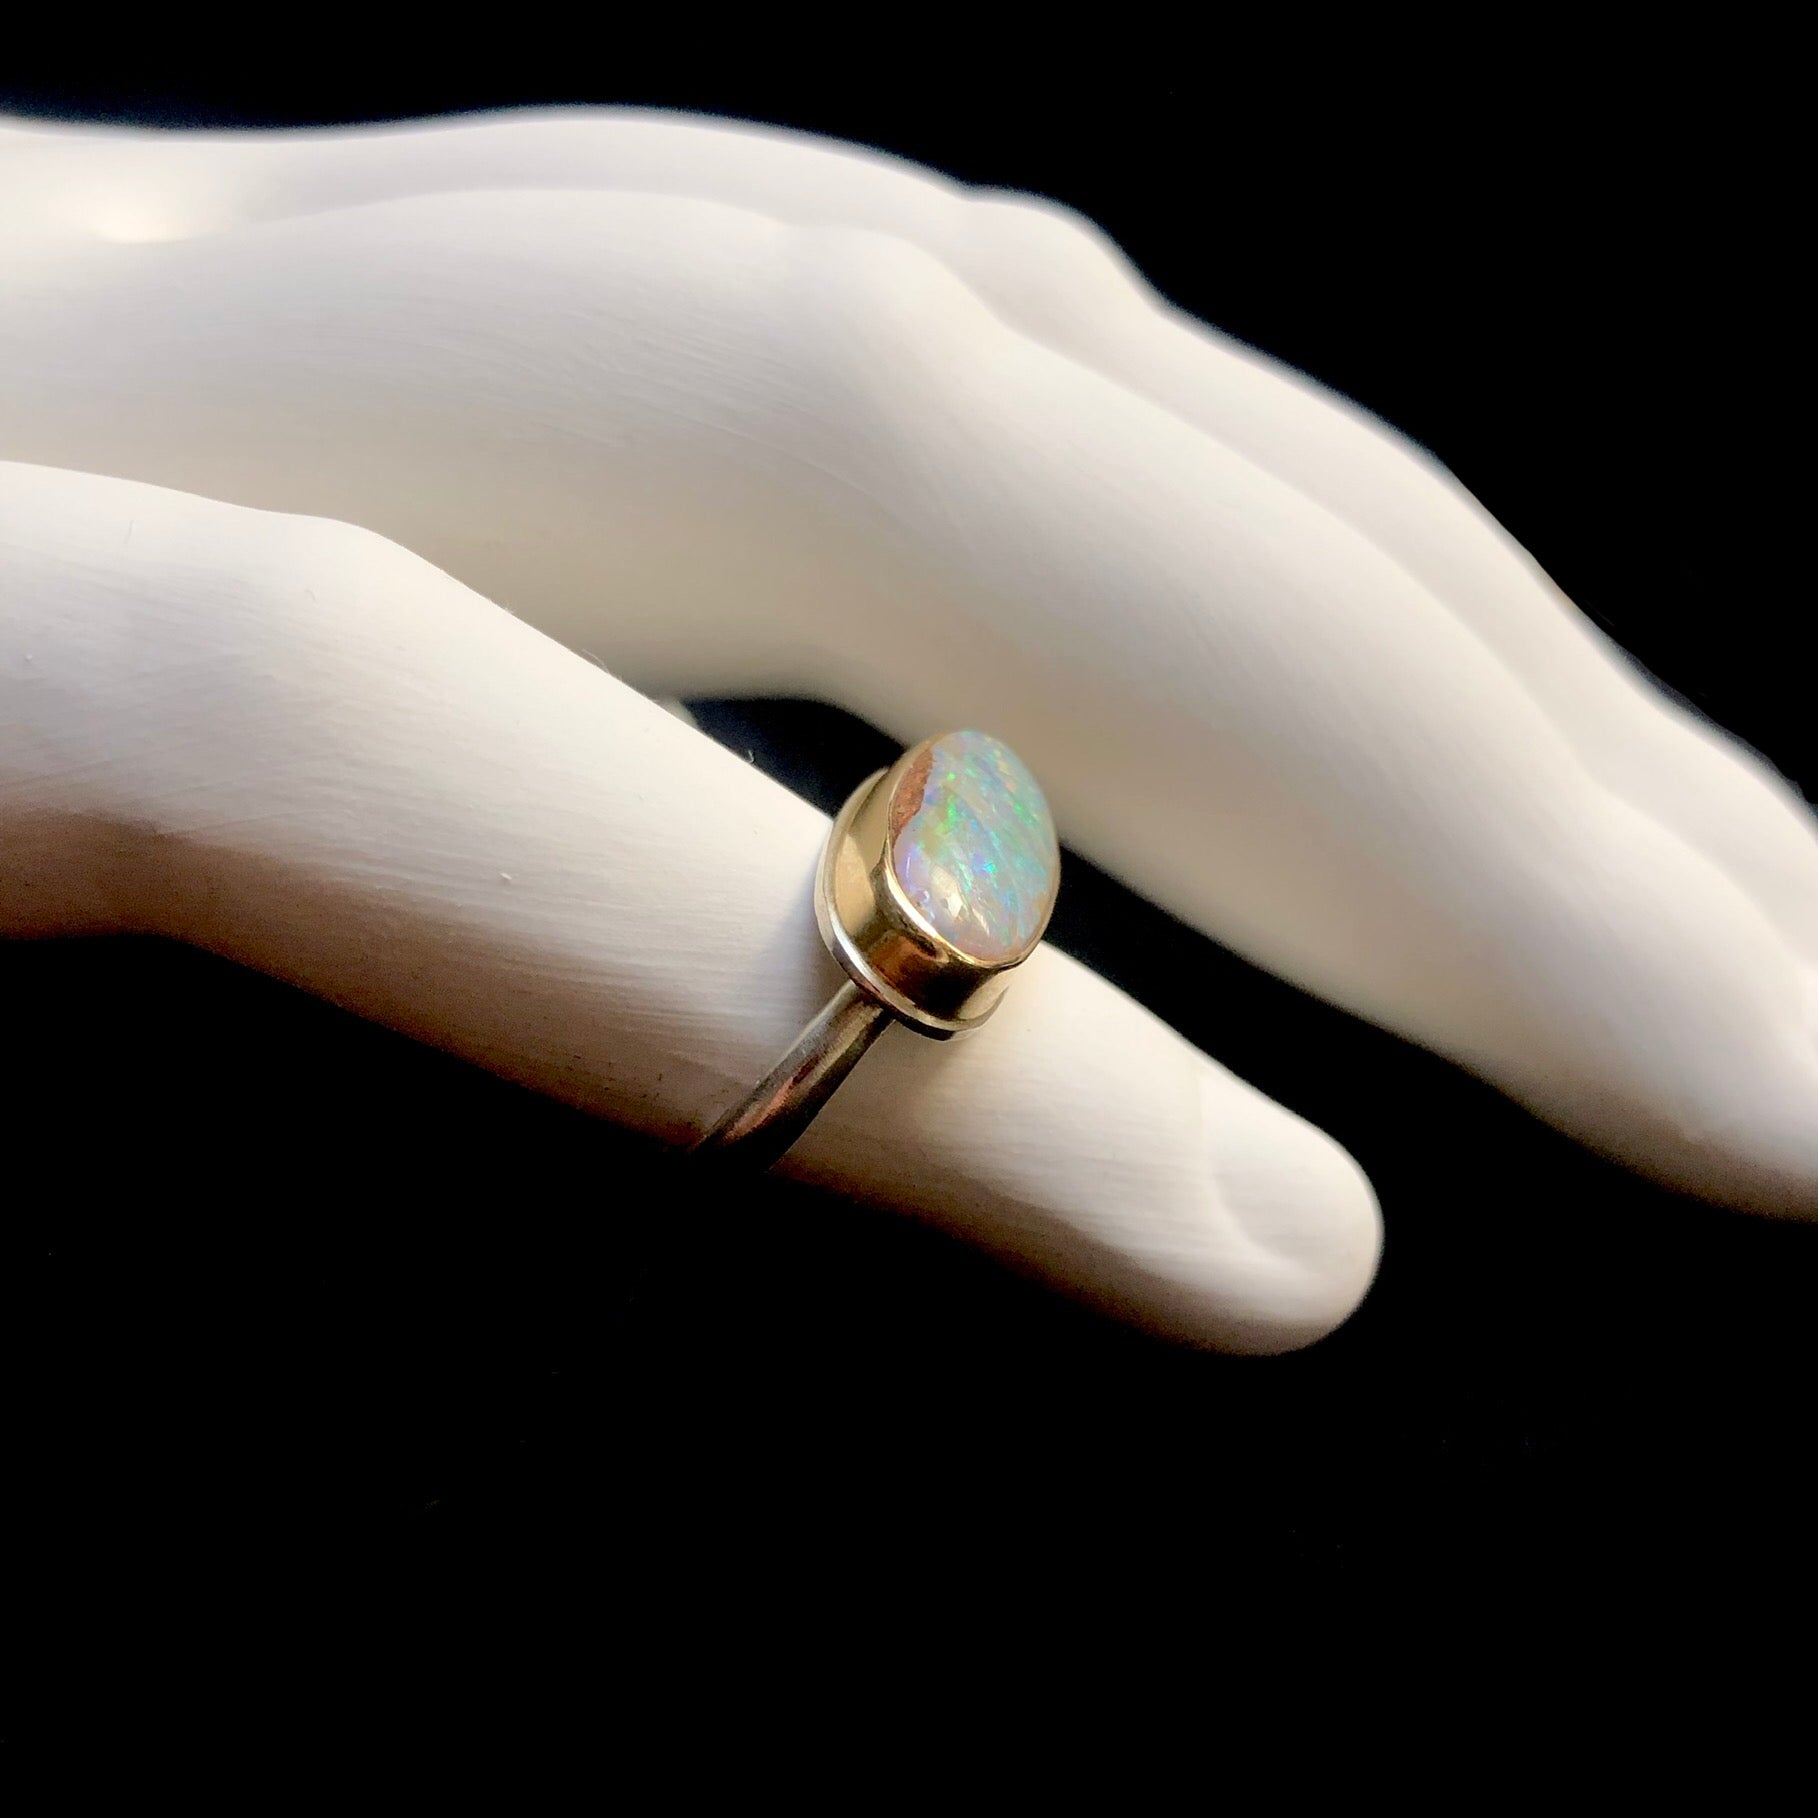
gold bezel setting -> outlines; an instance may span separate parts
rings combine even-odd
[[[813,893],[821,938],[849,976],[783,1055],[741,1100],[726,1110],[690,1150],[700,1166],[767,1168],[788,1151],[892,1020],[939,1040],[976,1030],[996,1009],[1012,971],[1037,949],[1054,908],[1061,855],[1045,797],[1034,777],[1007,746],[980,731],[960,731],[925,740],[861,784],[845,802],[823,846]]]
[[[1048,918],[1012,958],[987,964],[959,949],[934,929],[904,894],[893,860],[892,807],[905,783],[919,770],[925,775],[933,739],[906,750],[890,768],[873,774],[852,793],[836,819],[822,854],[815,890],[816,918],[824,941],[856,984],[920,1032],[941,1040],[976,1029],[993,1013],[1008,983],[1008,974],[1038,946]]]

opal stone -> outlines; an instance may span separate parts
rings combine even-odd
[[[1059,872],[1059,845],[1046,799],[1029,770],[1004,743],[976,730],[941,735],[925,747],[901,782],[891,805],[891,864],[905,897],[930,927],[951,945],[982,965],[1005,965],[1022,958],[1040,937],[1054,900]]]

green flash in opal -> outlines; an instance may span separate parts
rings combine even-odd
[[[1004,743],[978,731],[963,731],[942,736],[931,744],[926,765],[916,765],[905,778],[891,812],[891,864],[902,893],[919,916],[946,942],[983,966],[1006,966],[1024,958],[1039,940],[1052,910],[1059,875],[1059,847],[1049,807],[1031,772]]]

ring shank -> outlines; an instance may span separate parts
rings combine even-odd
[[[694,1147],[692,1154],[701,1160],[760,1172],[782,1157],[894,1017],[892,1011],[847,980],[786,1053],[741,1102],[730,1109]]]

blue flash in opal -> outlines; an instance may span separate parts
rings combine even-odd
[[[931,928],[952,946],[983,965],[1007,965],[1027,955],[1045,928],[1058,884],[1059,848],[1048,804],[1028,768],[1004,743],[975,730],[941,736],[933,743],[920,786],[920,799],[893,811],[892,867],[906,898]]]

